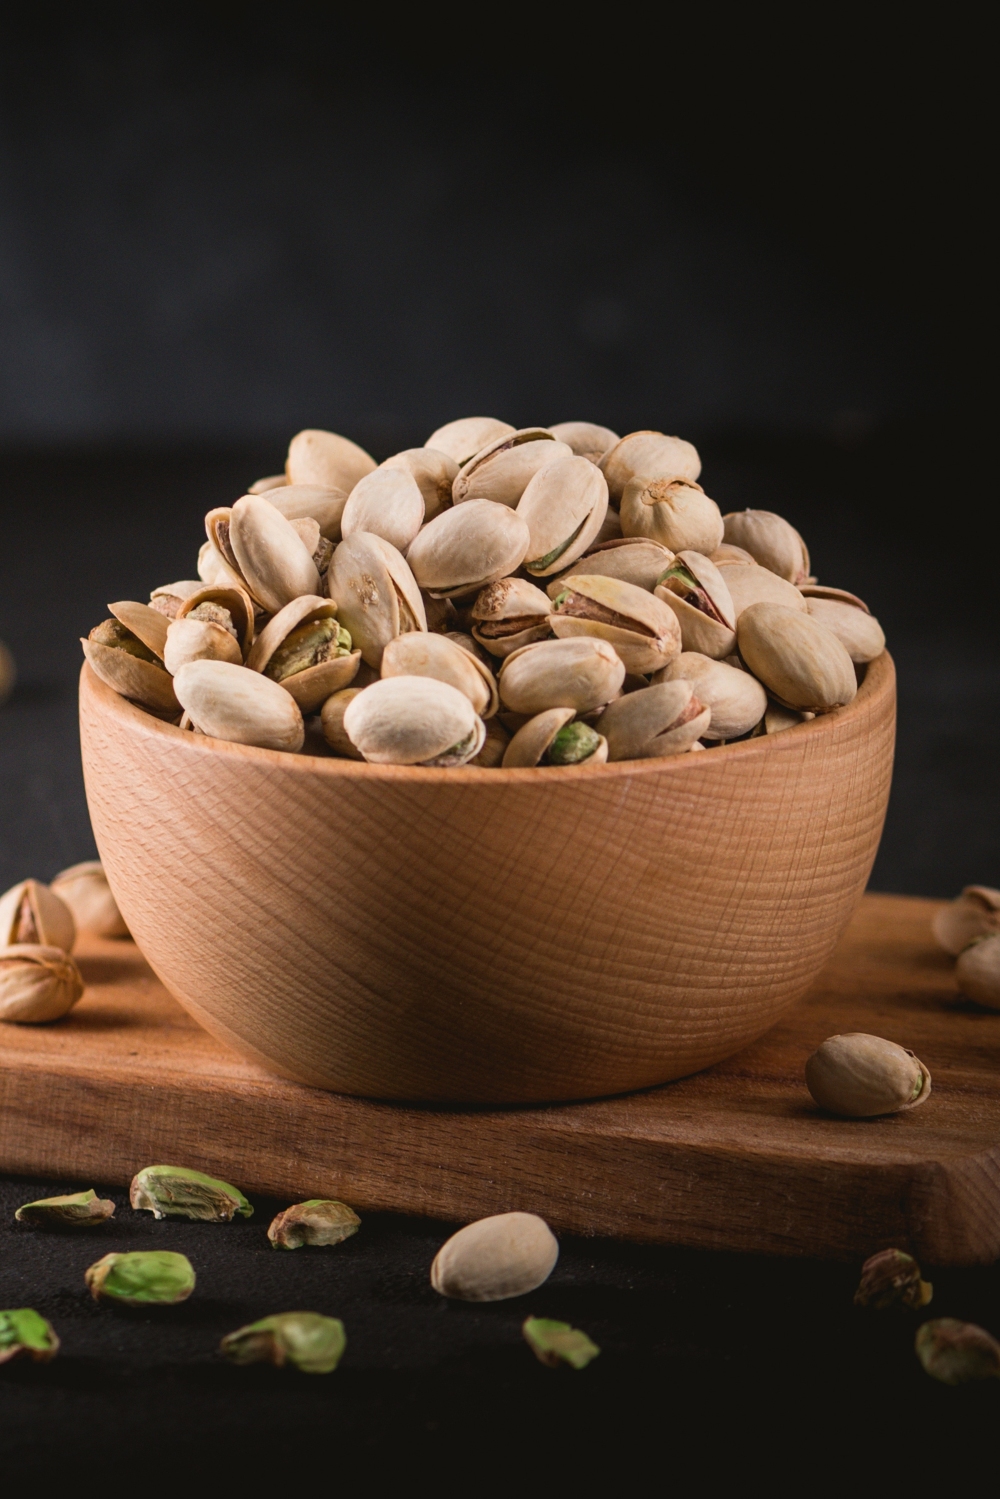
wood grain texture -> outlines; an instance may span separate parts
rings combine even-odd
[[[84,667],[80,702],[84,770],[95,837],[122,913],[157,975],[186,1008],[216,1035],[289,1077],[345,1092],[391,1099],[508,1103],[608,1095],[686,1075],[734,1052],[764,1031],[807,989],[831,951],[866,883],[882,828],[891,775],[895,705],[894,670],[887,654],[872,665],[854,703],[839,713],[776,736],[685,757],[575,769],[432,770],[286,755],[183,733],[123,701]]]
[[[402,1106],[352,1098],[274,1078],[200,1030],[157,982],[132,944],[84,940],[79,954],[88,992],[68,1019],[47,1027],[0,1025],[0,1169],[68,1181],[127,1183],[137,1169],[154,1161],[179,1161],[217,1173],[247,1190],[294,1198],[340,1196],[362,1211],[390,1209],[460,1221],[515,1208],[539,1212],[558,1230],[696,1247],[851,1259],[892,1244],[912,1249],[930,1266],[990,1262],[1000,1252],[1000,1014],[978,1011],[957,998],[953,964],[930,940],[929,919],[939,902],[868,895],[810,995],[753,1047],[699,1075],[629,1097],[539,1108],[457,1110]],[[842,1122],[815,1109],[802,1082],[805,1058],[827,1035],[846,1030],[870,1030],[914,1049],[933,1073],[933,1095],[919,1110],[879,1120]]]

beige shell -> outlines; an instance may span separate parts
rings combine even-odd
[[[543,712],[531,718],[519,729],[511,740],[503,757],[503,768],[530,768],[538,765],[560,730],[575,718],[574,710],[570,708],[554,708]],[[608,756],[608,746],[605,738],[600,735],[594,752],[576,765],[593,765],[606,763]]]
[[[935,915],[931,924],[934,937],[945,951],[955,956],[979,937],[1000,933],[1000,890],[983,886],[967,886],[956,899],[940,909]]]
[[[691,651],[685,651],[656,676],[655,682],[683,679],[690,683],[695,695],[703,705],[711,710],[711,726],[701,736],[708,740],[731,740],[749,733],[764,717],[767,707],[767,695],[761,684],[749,673],[703,654]]]
[[[376,467],[375,461],[367,452],[351,441],[337,434],[322,430],[308,429],[299,432],[290,442],[286,462],[286,474],[289,485],[311,485],[350,493],[359,479]]]
[[[336,602],[338,616],[361,652],[364,662],[376,670],[380,667],[383,650],[390,640],[410,630],[426,631],[427,622],[420,590],[408,564],[401,554],[381,537],[364,533],[356,533],[337,546],[327,572],[327,587],[330,598]]]
[[[604,519],[592,545],[593,550],[607,543],[622,540],[623,536],[619,512],[612,508],[609,503]]]
[[[806,581],[810,573],[809,553],[801,536],[791,524],[778,514],[761,510],[746,509],[724,515],[725,541],[746,551],[763,567],[797,586]]]
[[[831,1112],[849,1118],[867,1118],[904,1111],[925,1103],[931,1091],[931,1075],[911,1051],[879,1037],[862,1033],[849,1033],[828,1038],[808,1059],[805,1070],[807,1087],[818,1105]]]
[[[555,576],[546,586],[550,598],[554,598],[569,580],[578,575],[594,576],[599,575],[616,578],[652,592],[658,579],[673,562],[674,554],[657,542],[644,538],[622,538],[610,540],[596,547],[581,557],[562,573]]]
[[[344,715],[348,706],[363,689],[356,685],[335,693],[329,697],[323,705],[320,717],[322,732],[327,744],[336,754],[359,761],[365,759],[350,739],[343,725]]]
[[[599,469],[586,458],[576,456],[547,463],[530,479],[517,505],[517,513],[529,527],[530,539],[524,567],[531,575],[539,577],[551,575],[586,552],[600,531],[608,506],[607,483]]]
[[[246,493],[253,494],[264,494],[276,488],[286,486],[288,482],[286,474],[283,473],[261,477],[246,488]]]
[[[102,626],[96,626],[87,639],[80,639],[86,659],[98,677],[116,692],[157,714],[170,716],[179,711],[171,676],[158,662],[151,662],[135,656],[117,646],[104,643],[94,638]],[[148,608],[148,614],[158,620],[162,628],[161,651],[165,645],[169,621],[161,613],[145,606],[135,605],[136,610]],[[144,632],[153,638],[147,621],[143,620]],[[156,649],[144,641],[147,649],[157,654]],[[130,618],[137,619],[138,615],[126,610]]]
[[[290,694],[304,715],[315,713],[332,694],[349,686],[356,676],[361,658],[360,650],[355,649],[350,654],[311,666],[282,679],[278,685]],[[253,643],[246,664],[253,671],[264,673],[273,655],[293,630],[309,621],[335,617],[338,611],[332,600],[306,595],[294,600],[273,616]]]
[[[286,484],[262,492],[252,490],[247,493],[260,493],[290,522],[309,518],[316,521],[323,536],[334,541],[340,540],[342,515],[348,498],[347,491],[315,485],[290,485]]]
[[[475,499],[445,511],[422,528],[408,550],[407,560],[419,586],[435,597],[456,597],[479,591],[489,583],[513,573],[526,556],[531,535],[524,520],[511,507],[484,499]]]
[[[821,623],[839,639],[854,662],[860,664],[870,662],[880,655],[885,648],[885,635],[879,623],[866,608],[844,600],[805,594],[808,614]]]
[[[206,585],[200,578],[195,580],[182,580],[155,588],[150,595],[150,607],[162,614],[169,620],[175,618],[182,603],[192,594],[200,592]]]
[[[472,633],[474,640],[494,657],[503,658],[532,641],[546,639],[551,633],[551,606],[549,598],[528,580],[507,577],[490,584],[478,595],[471,609]]]
[[[810,712],[800,712],[769,700],[764,719],[764,732],[769,735],[795,728],[816,716]]]
[[[656,597],[666,603],[676,615],[681,629],[684,652],[696,652],[719,660],[734,651],[736,618],[734,604],[723,574],[708,557],[694,551],[685,549],[677,554],[671,567],[682,566],[698,585],[697,592],[691,592],[680,582],[665,575],[654,591]]]
[[[78,967],[65,951],[56,946],[26,943],[0,947],[0,1022],[41,1023],[53,1021],[65,1015],[82,996],[84,985]]]
[[[425,447],[443,453],[460,467],[487,446],[514,433],[516,429],[508,423],[489,417],[470,417],[450,422],[435,430],[425,443]]]
[[[500,670],[499,689],[501,700],[512,712],[532,716],[553,707],[572,708],[577,714],[585,714],[610,702],[620,692],[625,674],[625,665],[613,647],[602,639],[584,636],[571,639],[536,642],[523,647],[506,658]]]
[[[687,680],[660,683],[628,694],[609,704],[600,718],[599,726],[608,743],[609,759],[613,761],[658,757],[688,752],[710,726],[711,710],[701,703]]]
[[[668,477],[697,481],[701,471],[701,462],[696,448],[687,441],[652,430],[644,430],[625,435],[602,459],[600,465],[607,478],[612,505],[618,504],[629,481],[637,476]]]
[[[609,642],[623,661],[627,672],[640,675],[655,671],[665,666],[679,654],[682,643],[680,626],[673,609],[649,592],[621,580],[600,575],[577,575],[566,584],[564,593],[556,596],[551,622],[554,634],[560,638],[585,636],[598,637]]]
[[[852,702],[857,692],[857,681],[853,663],[841,642],[828,630],[808,615],[782,605],[756,604],[744,610],[738,620],[738,640],[740,653],[750,670],[779,702],[790,708],[826,713]]]
[[[246,582],[248,592],[269,612],[276,612],[293,599],[304,594],[317,594],[320,586],[319,574],[309,550],[293,525],[263,496],[243,496],[232,508],[229,524],[228,539],[239,570]]]
[[[381,468],[401,470],[410,474],[418,485],[424,501],[424,520],[428,521],[452,505],[452,486],[459,469],[459,464],[448,455],[429,446],[400,451],[383,462]]]
[[[177,696],[193,724],[201,733],[219,739],[271,749],[298,752],[304,743],[304,723],[298,705],[284,688],[246,667],[227,662],[202,660],[186,663],[173,678]]]
[[[171,621],[167,635],[164,660],[167,670],[173,675],[188,661],[205,659],[222,660],[242,665],[243,655],[236,639],[221,625],[216,622],[184,616]]]
[[[197,569],[199,577],[206,586],[231,587],[245,589],[246,585],[237,567],[230,563],[219,549],[210,533],[209,539],[201,546],[198,556]],[[228,521],[229,509],[224,508],[223,513]],[[216,512],[210,512],[208,516],[214,516]],[[209,517],[205,517],[207,527]]]
[[[653,477],[636,476],[627,483],[621,498],[620,512],[623,535],[647,537],[676,552],[687,549],[708,555],[718,547],[723,535],[723,522],[719,508],[694,481],[671,476]]]
[[[52,946],[68,952],[73,948],[76,936],[76,927],[72,910],[60,895],[39,881],[29,879],[17,883],[0,896],[0,947],[12,944],[39,944]]]
[[[956,977],[961,993],[977,1003],[993,1010],[1000,1010],[1000,935],[995,934],[979,938],[963,950],[959,956],[956,967]]]
[[[554,425],[549,428],[555,438],[569,446],[575,455],[583,457],[596,464],[620,441],[620,436],[608,428],[590,422],[572,421]]]
[[[497,685],[491,673],[477,657],[445,636],[426,633],[412,633],[398,637],[386,646],[382,661],[381,671],[383,679],[402,676],[427,677],[448,683],[466,695],[478,716],[487,719],[494,715],[499,707]]]
[[[458,1231],[441,1247],[431,1267],[431,1284],[442,1296],[473,1302],[497,1301],[523,1295],[543,1284],[554,1269],[559,1253],[558,1242],[543,1219],[533,1214],[512,1212],[479,1220]]]
[[[414,476],[405,469],[381,467],[374,470],[359,481],[352,491],[343,512],[341,527],[344,539],[357,532],[379,535],[404,554],[423,524],[425,511],[423,496]]]
[[[719,569],[724,578],[734,606],[737,622],[742,611],[751,605],[759,603],[774,603],[807,612],[806,600],[797,588],[770,571],[755,564],[745,565],[723,561]]]
[[[108,605],[109,613],[124,626],[158,657],[163,660],[169,622],[160,611],[153,610],[151,606],[135,601],[119,601]]]
[[[455,505],[475,499],[485,499],[512,507],[517,505],[529,482],[538,470],[557,459],[574,457],[568,445],[558,442],[546,428],[525,428],[500,438],[488,444],[463,465],[453,484],[453,501]]]
[[[179,606],[177,618],[186,619],[203,604],[216,604],[227,610],[230,616],[243,659],[248,653],[254,637],[256,616],[254,603],[245,589],[220,586],[204,586],[195,593],[190,594]]]
[[[710,559],[718,566],[734,563],[748,565],[756,565],[756,559],[744,549],[723,541],[710,555]]]
[[[466,764],[484,769],[497,769],[501,767],[511,737],[496,716],[486,721],[486,735],[479,753]]]
[[[452,766],[464,764],[478,754],[484,744],[486,729],[467,696],[449,683],[427,676],[401,676],[382,679],[362,691],[347,707],[343,722],[344,729],[366,760],[378,764]]]
[[[51,889],[71,911],[77,930],[108,939],[127,938],[129,934],[109,885],[102,864],[98,861],[85,861],[64,869],[51,881]]]

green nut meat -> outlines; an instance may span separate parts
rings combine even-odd
[[[337,1367],[346,1346],[346,1334],[341,1320],[310,1312],[297,1311],[269,1316],[237,1330],[223,1338],[219,1350],[238,1366],[267,1361],[278,1367],[291,1364],[306,1373],[329,1373]]]
[[[121,1253],[108,1253],[85,1271],[86,1284],[95,1300],[107,1299],[133,1306],[172,1305],[186,1300],[194,1290],[196,1278],[193,1268],[185,1255],[169,1251],[144,1251]]]
[[[933,1288],[931,1284],[922,1280],[920,1266],[912,1256],[894,1247],[878,1253],[866,1260],[862,1268],[860,1284],[854,1296],[854,1305],[882,1310],[894,1306],[918,1309],[932,1301]]]
[[[956,1385],[983,1379],[1000,1378],[1000,1343],[981,1327],[950,1318],[941,1318],[924,1323],[916,1334],[915,1351],[926,1373],[945,1384]]]
[[[59,1231],[91,1228],[104,1222],[115,1214],[115,1205],[113,1201],[98,1198],[93,1188],[83,1192],[33,1201],[18,1208],[15,1213],[15,1219],[33,1228]]]
[[[52,1359],[59,1349],[60,1341],[48,1321],[32,1308],[0,1310],[0,1365],[22,1354],[37,1362],[44,1362]]]
[[[556,1320],[533,1317],[528,1317],[522,1326],[522,1333],[528,1345],[541,1363],[554,1367],[565,1364],[577,1370],[582,1369],[601,1353],[600,1349],[583,1331],[573,1328],[570,1324]]]
[[[164,1165],[144,1168],[133,1178],[130,1189],[130,1202],[134,1209],[151,1211],[157,1219],[176,1217],[209,1222],[230,1222],[236,1214],[249,1219],[254,1209],[241,1191],[229,1184],[193,1169]]]
[[[296,1204],[278,1214],[268,1227],[268,1238],[274,1248],[296,1249],[302,1246],[331,1246],[339,1243],[357,1232],[361,1221],[357,1214],[347,1205],[340,1201],[316,1198]]]

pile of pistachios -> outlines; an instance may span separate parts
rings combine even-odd
[[[946,952],[956,958],[956,977],[961,994],[976,1003],[992,1010],[1000,1010],[1000,890],[984,886],[966,886],[958,897],[934,915],[932,930],[937,941]]]
[[[863,600],[815,580],[805,544],[792,524],[768,510],[723,513],[699,482],[701,459],[691,443],[651,430],[624,436],[587,421],[517,429],[495,418],[474,417],[453,421],[379,465],[358,445],[330,431],[304,430],[291,439],[284,473],[256,481],[233,504],[209,511],[195,577],[154,588],[149,603],[120,601],[82,643],[88,663],[106,684],[151,713],[194,733],[271,749],[429,767],[559,767],[675,755],[791,728],[852,701],[866,664],[884,651],[884,634]]]
[[[84,983],[78,967],[71,955],[79,931],[103,938],[123,938],[129,935],[99,861],[87,861],[62,870],[49,885],[33,879],[21,881],[0,896],[0,1022],[48,1022],[67,1014],[83,995]]]

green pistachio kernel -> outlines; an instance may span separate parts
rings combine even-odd
[[[558,546],[540,558],[525,562],[525,568],[530,572],[539,572],[551,566],[573,543],[578,537],[590,516],[584,518],[572,533]]]
[[[194,1289],[196,1276],[186,1255],[169,1251],[142,1251],[122,1253],[108,1253],[85,1271],[85,1280],[95,1300],[105,1298],[131,1305],[170,1305],[186,1300]]]
[[[352,645],[350,633],[333,617],[325,617],[315,621],[307,621],[292,630],[273,654],[264,670],[264,675],[278,682],[316,665],[350,654]]]
[[[15,1219],[35,1228],[54,1230],[89,1228],[102,1223],[115,1214],[115,1203],[110,1200],[99,1199],[93,1188],[76,1194],[57,1196],[28,1203],[18,1208],[15,1213]]]
[[[669,587],[670,583],[675,581],[681,584],[687,589],[694,592],[698,592],[701,586],[693,575],[683,563],[675,562],[656,579],[656,585],[665,584]]]
[[[976,1325],[949,1318],[941,1318],[924,1323],[916,1333],[915,1350],[926,1373],[945,1384],[956,1385],[982,1379],[1000,1378],[1000,1345],[987,1331]]]
[[[920,1266],[914,1257],[896,1248],[890,1248],[875,1254],[863,1264],[859,1286],[854,1296],[854,1305],[882,1310],[895,1306],[917,1309],[926,1305],[932,1300],[933,1290],[932,1284],[922,1280]]]
[[[90,633],[89,639],[105,646],[122,650],[128,654],[147,662],[162,666],[160,659],[136,636],[116,619],[109,619],[96,626]]]
[[[241,1328],[223,1338],[219,1350],[238,1366],[265,1361],[281,1367],[288,1363],[307,1373],[328,1373],[335,1369],[343,1354],[346,1344],[344,1325],[340,1320],[311,1312],[301,1311],[273,1315]]]
[[[594,729],[582,722],[572,722],[558,731],[548,748],[546,758],[549,764],[562,766],[577,764],[589,758],[596,750],[600,742],[600,736]]]
[[[60,1341],[48,1321],[32,1308],[0,1310],[0,1365],[24,1353],[33,1360],[44,1362],[52,1359],[59,1349]]]
[[[601,1353],[600,1349],[585,1333],[564,1322],[536,1317],[528,1317],[522,1327],[523,1336],[541,1363],[554,1367],[564,1363],[575,1369],[582,1369]]]
[[[360,1218],[349,1206],[338,1200],[312,1199],[294,1205],[277,1215],[268,1228],[268,1238],[274,1248],[297,1249],[304,1245],[315,1246],[328,1246],[337,1244],[356,1233],[360,1225]]]
[[[213,1222],[230,1222],[236,1213],[248,1219],[253,1213],[252,1205],[238,1188],[193,1169],[166,1165],[143,1168],[133,1179],[130,1190],[130,1202],[134,1209],[151,1211],[158,1220],[168,1216]]]

